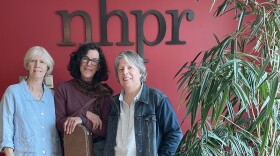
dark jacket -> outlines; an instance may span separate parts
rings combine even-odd
[[[150,88],[146,85],[143,85],[143,89],[139,99],[135,104],[135,108],[134,125],[135,130],[136,150],[137,156],[169,156],[174,155],[182,137],[182,134],[177,117],[167,96],[160,91],[154,88]],[[105,148],[104,153],[105,156],[114,156],[114,148],[116,144],[116,139],[118,124],[120,113],[120,106],[119,95],[116,95],[113,99],[113,103],[110,108],[108,123],[107,135]]]

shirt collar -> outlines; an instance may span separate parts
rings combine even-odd
[[[140,97],[142,92],[143,87],[143,83],[142,82],[141,87],[139,91],[135,97],[134,100],[135,101],[139,100]],[[124,90],[123,88],[120,94],[119,99],[120,101],[124,101]]]
[[[32,95],[29,89],[25,80],[24,78],[20,83],[21,87],[22,85],[23,93],[27,99],[28,100],[35,100],[35,99]],[[44,83],[43,86],[44,91],[40,101],[45,101],[47,100],[45,96],[46,88],[47,87]]]

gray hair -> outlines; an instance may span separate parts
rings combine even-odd
[[[115,62],[114,64],[116,77],[118,77],[118,68],[120,60],[121,59],[123,58],[128,62],[136,66],[139,70],[141,75],[140,82],[145,83],[146,81],[147,73],[146,68],[144,62],[144,60],[135,52],[131,50],[127,50],[125,51],[121,51],[123,52],[119,53],[115,60]]]
[[[40,46],[33,46],[35,47],[31,47],[26,53],[24,59],[24,66],[27,71],[28,65],[28,63],[36,56],[41,56],[45,59],[48,69],[45,76],[50,75],[53,70],[54,65],[54,61],[52,57],[50,55],[46,49]]]

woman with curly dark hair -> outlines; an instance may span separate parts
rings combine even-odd
[[[93,155],[102,155],[103,151],[107,127],[108,112],[113,92],[111,88],[106,84],[100,82],[108,80],[108,70],[106,60],[100,47],[99,47],[93,43],[87,43],[81,45],[77,50],[71,53],[69,63],[67,68],[73,78],[72,80],[66,81],[59,84],[55,92],[56,118],[56,124],[59,131],[65,134],[71,134],[78,124],[82,124],[89,129],[93,137]]]

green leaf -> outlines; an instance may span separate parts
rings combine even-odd
[[[237,30],[240,30],[243,23],[245,12],[246,10],[243,8],[240,15],[239,20],[238,27],[237,25]]]
[[[220,107],[219,107],[217,112],[214,112],[215,115],[216,113],[215,121],[217,125],[218,122],[220,117],[223,112],[225,106],[228,98],[229,96],[229,88],[230,87],[226,88],[223,94],[223,97],[222,98]]]
[[[270,125],[270,118],[267,118],[265,123],[267,123],[263,126],[265,126],[264,132],[263,139],[260,150],[261,154],[264,152],[265,146],[267,146],[268,141],[268,137]]]

